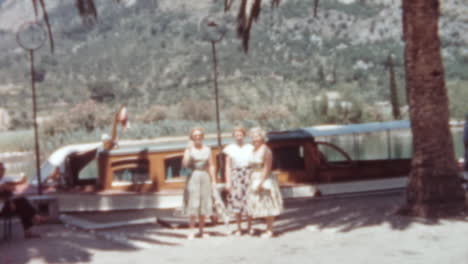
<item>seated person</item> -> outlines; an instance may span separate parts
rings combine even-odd
[[[16,185],[23,182],[8,181],[4,179],[5,168],[3,163],[0,162],[0,198],[3,202],[3,207],[0,211],[0,216],[17,215],[20,217],[24,232],[25,238],[39,237],[39,235],[32,232],[31,229],[34,223],[38,223],[43,221],[46,219],[38,214],[36,210],[26,198],[22,197],[14,197],[13,193]]]

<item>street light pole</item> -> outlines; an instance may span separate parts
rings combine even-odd
[[[218,152],[217,159],[218,169],[223,169],[222,149],[220,121],[219,101],[218,82],[216,43],[222,40],[227,30],[224,24],[225,22],[225,18],[217,16],[207,16],[200,21],[199,28],[203,40],[209,41],[211,44],[212,57],[213,69],[213,78],[215,99],[216,115],[217,137],[217,144]]]
[[[21,25],[16,35],[17,42],[24,50],[28,51],[30,62],[31,87],[32,91],[32,101],[33,123],[34,133],[36,164],[37,190],[39,195],[43,194],[42,193],[41,172],[40,169],[40,154],[38,134],[37,116],[36,95],[36,91],[35,86],[36,76],[34,66],[34,51],[39,48],[45,43],[46,34],[44,29],[39,22],[33,21],[35,22],[27,22]]]
[[[218,164],[219,168],[223,169],[223,162],[221,154],[222,153],[221,134],[220,126],[219,107],[218,85],[217,79],[218,75],[217,70],[217,64],[216,47],[216,43],[213,39],[211,42],[212,50],[213,70],[215,95],[216,115],[217,133],[218,159]]]
[[[31,81],[32,95],[32,101],[33,121],[34,133],[35,145],[36,167],[36,173],[38,185],[38,194],[41,195],[42,193],[41,177],[40,164],[40,153],[38,135],[37,116],[36,97],[35,82],[34,59],[34,50],[29,50],[30,62]]]

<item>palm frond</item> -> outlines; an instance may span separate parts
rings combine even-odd
[[[75,4],[79,14],[82,19],[83,23],[86,24],[91,25],[95,23],[97,19],[97,12],[94,0],[76,0]]]
[[[224,12],[228,12],[230,9],[234,1],[235,0],[224,0]]]
[[[36,0],[31,0],[33,5],[35,17],[37,18],[38,14],[37,4]]]
[[[245,53],[248,53],[250,34],[251,27],[253,21],[257,19],[260,13],[261,0],[242,0],[239,10],[238,17],[237,32],[238,36],[242,39],[242,46]]]
[[[44,17],[44,21],[46,25],[47,29],[47,35],[49,36],[50,52],[54,53],[54,38],[52,34],[52,30],[50,26],[49,17],[48,13],[47,15],[47,10],[44,1],[45,0],[33,0],[34,13],[36,14],[36,18],[37,16],[37,1],[39,1],[42,11],[42,16]]]
[[[314,3],[314,17],[317,17],[317,12],[318,8],[319,0],[315,0]]]
[[[280,2],[280,0],[271,0],[271,6],[272,8],[277,7],[279,6]]]

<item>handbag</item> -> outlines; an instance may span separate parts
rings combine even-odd
[[[271,178],[272,177],[267,177],[269,178],[266,178],[262,185],[262,188],[269,191],[273,190],[273,182]],[[254,179],[251,184],[252,190],[256,191],[260,185],[261,179]]]

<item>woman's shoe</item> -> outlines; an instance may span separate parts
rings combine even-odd
[[[196,238],[196,234],[197,233],[193,232],[191,233],[187,236],[188,241],[189,240],[194,240],[195,236]]]
[[[267,231],[260,236],[263,238],[272,238],[273,236],[273,232],[271,231]]]
[[[237,236],[241,236],[242,234],[243,233],[239,230],[234,230],[232,233],[232,235]]]

